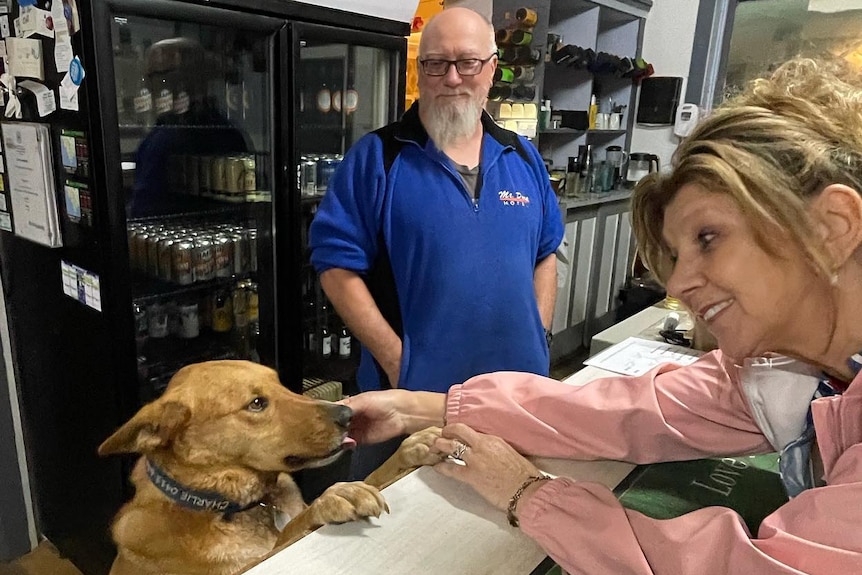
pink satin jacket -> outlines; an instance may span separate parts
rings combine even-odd
[[[738,514],[727,508],[707,507],[670,520],[656,520],[623,508],[609,489],[601,485],[562,477],[546,483],[518,507],[521,529],[536,540],[569,574],[648,574],[685,575],[862,574],[862,374],[858,375],[843,395],[815,400],[811,406],[826,486],[807,490],[765,518],[754,538]],[[527,373],[500,372],[478,376],[450,389],[447,401],[447,422],[463,422],[479,431],[504,437],[523,454],[572,459],[610,459],[641,463],[770,452],[774,450],[758,427],[739,383],[739,370],[716,350],[686,368],[666,364],[641,377],[606,377],[578,387]]]

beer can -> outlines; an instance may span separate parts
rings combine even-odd
[[[233,239],[228,235],[224,233],[220,233],[213,237],[214,273],[215,277],[222,278],[230,277],[234,273],[233,256]]]
[[[245,167],[243,177],[243,183],[242,188],[244,192],[252,192],[257,190],[257,164],[255,156],[249,154],[243,156],[242,159]]]
[[[194,281],[197,282],[213,280],[214,275],[214,262],[212,246],[212,242],[208,236],[200,236],[194,239],[194,247],[192,253],[192,265]]]
[[[188,285],[194,283],[193,258],[194,242],[187,238],[183,238],[175,242],[172,246],[172,277],[173,281],[181,285]]]
[[[143,230],[135,235],[133,244],[131,250],[134,271],[142,274],[146,273],[147,267],[147,241],[149,237],[149,232],[142,229]]]
[[[213,194],[212,179],[212,172],[213,156],[203,155],[199,157],[199,186],[200,194]]]
[[[159,243],[165,236],[159,233],[149,235],[146,241],[146,245],[147,263],[146,272],[148,276],[155,278],[159,278]]]
[[[227,189],[226,182],[226,174],[227,158],[223,156],[213,156],[211,162],[211,181],[210,183],[212,192],[217,194],[226,193]]]
[[[225,191],[233,195],[244,193],[244,175],[245,165],[242,157],[236,156],[232,156],[225,159]]]
[[[191,195],[200,195],[200,156],[196,155],[186,155],[186,177],[188,189],[188,193]]]
[[[235,274],[242,274],[248,272],[249,270],[248,240],[246,234],[241,231],[237,231],[230,235],[233,242],[233,270]]]
[[[158,278],[165,281],[173,281],[173,270],[172,247],[176,240],[176,236],[172,235],[166,235],[159,240],[158,245],[157,256]]]

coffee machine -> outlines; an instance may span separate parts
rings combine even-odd
[[[636,153],[634,152],[629,154],[625,182],[627,187],[633,187],[641,179],[650,173],[658,171],[660,166],[660,160],[657,155],[649,153]]]

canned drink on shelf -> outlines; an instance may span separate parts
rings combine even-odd
[[[200,195],[200,156],[196,155],[186,155],[186,172],[187,192],[191,195]]]
[[[226,173],[227,159],[223,156],[213,156],[211,163],[211,188],[213,193],[222,194],[227,192],[226,179]]]
[[[149,237],[149,232],[142,229],[143,230],[135,235],[134,242],[131,247],[131,257],[133,264],[133,270],[138,273],[146,273],[147,267],[147,241]]]
[[[225,159],[225,191],[232,195],[236,195],[244,193],[244,179],[245,165],[243,157],[239,156],[232,156]]]
[[[172,277],[173,281],[181,285],[188,285],[194,283],[194,273],[193,262],[194,242],[187,238],[183,238],[175,242],[172,246]]]
[[[194,248],[192,254],[192,263],[194,282],[208,281],[213,279],[214,275],[214,262],[212,246],[212,242],[209,237],[202,235],[194,238]]]
[[[244,169],[242,187],[243,191],[248,192],[257,191],[257,166],[255,155],[247,154],[242,157],[244,165]]]
[[[199,157],[199,194],[209,194],[213,193],[212,182],[212,171],[213,157],[210,156],[203,155]]]
[[[233,242],[233,269],[235,274],[242,274],[249,271],[249,266],[248,243],[247,235],[241,231],[237,231],[230,235]]]
[[[167,236],[160,233],[150,234],[146,242],[146,262],[147,260],[146,272],[150,277],[157,278],[159,277],[159,242]]]
[[[158,268],[158,272],[157,277],[165,281],[174,281],[173,274],[173,268],[172,249],[173,245],[177,240],[176,236],[172,235],[167,235],[160,240],[158,244],[158,252],[157,256]]]
[[[230,277],[233,273],[234,269],[233,262],[233,242],[232,237],[224,233],[220,233],[213,237],[214,273],[215,277],[222,278]]]

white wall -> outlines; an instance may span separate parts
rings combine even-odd
[[[678,76],[684,78],[681,94],[685,97],[699,3],[697,0],[655,0],[646,20],[642,52],[644,59],[654,65],[656,76]],[[652,127],[640,126],[636,124],[632,135],[631,152],[651,152],[659,156],[663,167],[667,167],[676,148],[679,140],[672,132],[672,126],[660,127]],[[636,109],[629,112],[634,114]]]

